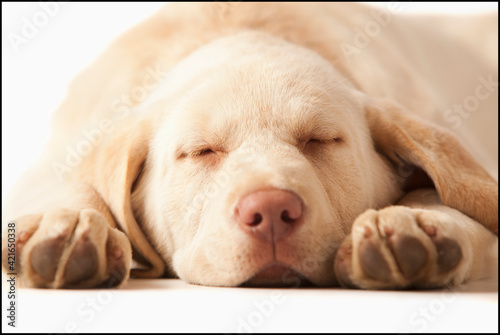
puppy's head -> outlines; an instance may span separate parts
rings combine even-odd
[[[132,200],[133,214],[150,243],[166,263],[170,272],[191,283],[222,286],[253,285],[294,285],[307,282],[322,286],[335,285],[333,261],[337,247],[347,234],[354,219],[367,208],[377,208],[395,202],[402,194],[407,178],[398,178],[398,160],[407,157],[409,148],[401,151],[386,149],[395,146],[404,148],[404,136],[396,138],[393,143],[383,143],[387,137],[377,127],[386,127],[385,131],[392,132],[362,95],[325,60],[313,52],[258,32],[247,32],[218,40],[196,51],[172,69],[165,81],[139,109],[160,115],[160,119],[151,127],[142,172],[137,179],[138,165],[129,171],[128,185],[133,189]],[[134,246],[148,260],[150,252],[136,236]],[[429,164],[410,156],[409,162],[428,172]],[[381,148],[374,144],[372,137],[380,138]]]
[[[336,248],[350,230],[350,225],[357,215],[367,208],[388,204],[399,196],[396,184],[391,182],[388,164],[374,151],[361,103],[353,88],[321,57],[309,51],[259,33],[244,33],[237,36],[221,39],[195,52],[176,67],[156,94],[161,93],[159,100],[149,103],[149,109],[160,109],[165,118],[156,126],[143,173],[134,192],[134,208],[143,228],[154,246],[178,276],[189,282],[213,285],[267,284],[278,285],[294,284],[304,279],[318,285],[331,285],[335,283],[332,264]]]

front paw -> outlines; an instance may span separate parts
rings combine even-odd
[[[352,233],[341,245],[336,255],[334,268],[337,279],[342,286],[372,289],[417,288],[429,288],[460,284],[465,280],[472,261],[472,246],[465,232],[453,220],[449,215],[436,211],[413,209],[401,206],[393,206],[378,211],[374,210],[368,210],[357,218],[353,225]]]
[[[32,287],[67,288],[110,287],[125,282],[129,276],[131,256],[131,246],[125,234],[109,226],[102,215],[97,211],[90,209],[79,210],[57,209],[38,215],[30,215],[24,216],[14,221],[16,226],[16,255],[14,269],[17,273],[23,286]],[[7,251],[4,247],[3,254],[3,267],[11,270],[12,263],[8,263]],[[6,247],[7,236],[4,232],[3,240]]]

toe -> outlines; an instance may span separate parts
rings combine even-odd
[[[108,278],[100,285],[103,287],[111,287],[118,286],[126,278],[128,270],[125,261],[124,252],[120,247],[115,245],[113,246],[108,242],[107,251],[107,256]]]
[[[408,279],[412,279],[422,271],[427,263],[428,259],[428,253],[424,245],[415,237],[402,234],[393,234],[389,239],[389,246],[393,254],[397,264],[402,274]]]
[[[351,279],[352,269],[352,243],[348,246],[344,246],[340,247],[336,254],[334,266],[334,270],[338,283],[342,286],[348,288],[356,288],[357,286],[353,283]]]
[[[455,240],[448,238],[435,238],[433,240],[436,247],[437,253],[437,257],[438,273],[442,274],[450,271],[456,267],[459,263],[462,258],[462,251],[460,246]]]
[[[96,248],[89,238],[87,234],[84,234],[80,240],[75,245],[71,252],[65,267],[63,275],[63,280],[66,285],[75,285],[93,276],[98,271],[98,253]]]
[[[386,282],[391,278],[391,272],[388,264],[378,245],[371,239],[364,238],[360,243],[359,247],[360,265],[362,269],[366,276],[379,281]]]
[[[58,236],[58,237],[47,239],[35,245],[31,251],[30,262],[33,269],[39,276],[47,282],[51,282],[54,280],[58,265],[65,246],[65,236]]]

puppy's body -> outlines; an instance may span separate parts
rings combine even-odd
[[[153,17],[120,38],[72,84],[69,95],[54,117],[54,134],[39,163],[16,185],[5,205],[5,220],[17,219],[18,229],[26,231],[18,264],[28,285],[53,287],[92,286],[121,283],[128,277],[131,243],[136,257],[148,269],[134,272],[139,276],[177,275],[190,282],[213,285],[268,284],[295,284],[302,275],[317,285],[345,285],[371,288],[440,286],[485,276],[490,264],[496,264],[496,236],[484,227],[497,232],[498,216],[496,182],[475,160],[497,177],[497,79],[491,52],[497,48],[486,34],[495,34],[496,17],[480,18],[483,28],[471,37],[461,33],[470,30],[466,23],[460,31],[446,32],[453,19],[399,18],[389,11],[378,11],[354,4],[170,4]],[[271,243],[250,237],[239,225],[235,209],[246,195],[269,189],[285,190],[301,198],[304,216],[285,239]],[[108,132],[77,162],[68,162],[68,146],[77,151],[85,135],[105,128]],[[438,191],[416,190],[414,186],[431,186],[417,176],[422,169]],[[461,140],[461,145],[435,124],[450,128]],[[479,36],[485,40],[480,49],[467,47]],[[53,253],[51,261],[37,259],[36,253]]]

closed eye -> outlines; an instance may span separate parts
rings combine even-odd
[[[178,159],[182,160],[186,158],[195,163],[207,168],[214,167],[218,166],[219,162],[221,162],[225,155],[225,152],[216,149],[208,148],[193,150],[189,150],[179,155]]]
[[[323,141],[318,139],[311,139],[307,141],[306,144],[312,144],[319,143],[323,143]]]
[[[180,152],[177,156],[178,159],[188,158],[189,157],[194,158],[198,157],[202,158],[203,157],[210,156],[217,153],[216,151],[210,148],[204,148],[206,149],[191,150]]]
[[[211,154],[215,154],[215,151],[209,148],[205,148],[207,149],[203,149],[199,151],[194,152],[193,155],[196,156],[202,156]]]
[[[321,144],[338,143],[342,141],[343,140],[339,137],[334,137],[336,138],[326,139],[322,139],[312,138],[307,141],[306,144]]]

